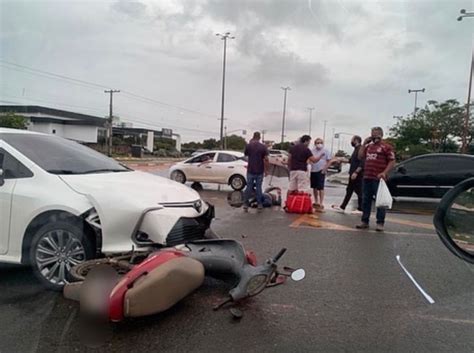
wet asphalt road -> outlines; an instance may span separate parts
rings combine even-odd
[[[277,209],[266,209],[261,215],[252,210],[248,215],[227,205],[225,192],[212,187],[202,193],[204,198],[216,205],[217,216],[213,228],[221,236],[239,240],[247,247],[253,249],[261,260],[273,255],[282,247],[289,248],[280,264],[306,268],[307,278],[301,282],[291,282],[269,290],[241,305],[244,315],[240,322],[232,320],[228,309],[215,312],[211,309],[226,293],[226,286],[216,281],[207,281],[203,287],[168,312],[150,317],[132,320],[109,327],[99,347],[92,347],[85,338],[78,317],[78,305],[62,298],[60,294],[42,290],[27,267],[1,265],[0,270],[0,352],[142,352],[149,351],[172,352],[450,352],[474,352],[474,268],[455,257],[441,244],[430,225],[435,204],[407,201],[396,202],[394,211],[390,213],[385,235],[370,231],[356,231],[352,228],[358,221],[358,215],[329,212],[315,216],[289,215]],[[399,254],[403,264],[436,303],[430,304],[414,286],[395,259]],[[341,199],[344,190],[340,186],[328,187],[326,206]]]

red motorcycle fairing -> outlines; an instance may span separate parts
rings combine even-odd
[[[166,310],[202,284],[204,277],[204,268],[200,262],[187,257],[183,252],[172,250],[163,250],[152,255],[140,264],[136,266],[119,281],[112,291],[109,298],[109,317],[111,321],[120,321],[127,317],[133,317],[151,314]],[[175,281],[179,277],[182,281]],[[172,291],[173,295],[168,294]]]

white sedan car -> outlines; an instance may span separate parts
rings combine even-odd
[[[214,208],[202,201],[198,193],[191,189],[168,179],[132,170],[103,155],[77,143],[55,136],[24,131],[0,128],[0,262],[31,264],[36,275],[48,288],[59,289],[67,282],[70,268],[84,260],[110,253],[121,253],[156,247],[174,245],[190,240],[203,239],[214,215]]]
[[[242,190],[246,185],[247,163],[246,158],[243,153],[231,151],[207,151],[171,166],[169,175],[172,180],[179,182],[183,184],[188,181],[193,182],[215,183],[229,185],[235,190]]]

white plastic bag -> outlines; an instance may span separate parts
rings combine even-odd
[[[388,187],[384,179],[380,179],[376,197],[376,207],[379,208],[384,208],[391,209],[392,207],[393,199],[391,195]]]

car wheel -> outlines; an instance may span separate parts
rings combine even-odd
[[[182,171],[176,170],[171,173],[171,179],[177,182],[184,184],[186,181],[186,177],[184,173]]]
[[[243,190],[246,185],[246,181],[244,177],[240,175],[235,175],[231,177],[230,181],[230,185],[234,190],[238,191]]]
[[[55,222],[47,224],[39,229],[34,236],[30,248],[30,261],[34,274],[41,282],[46,287],[53,290],[61,290],[64,285],[69,282],[69,273],[72,267],[92,258],[94,253],[91,240],[86,236],[81,228],[72,223],[64,221]]]

